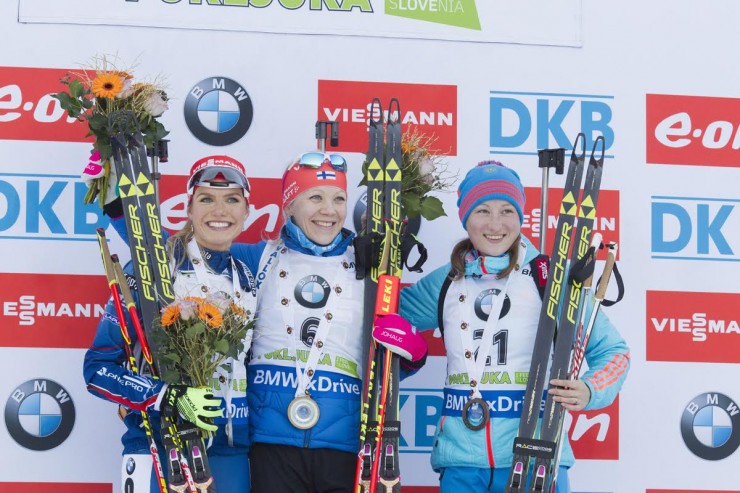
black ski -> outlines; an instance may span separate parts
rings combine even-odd
[[[549,380],[556,379],[568,379],[569,375],[571,354],[576,328],[579,321],[579,314],[583,304],[582,293],[583,281],[593,274],[595,259],[595,251],[590,247],[604,161],[604,138],[600,136],[595,141],[590,157],[579,210],[576,233],[571,265],[566,292],[557,327],[557,337],[555,342]],[[548,393],[545,405],[539,439],[546,442],[547,446],[557,450],[559,443],[561,429],[566,410]],[[534,463],[532,480],[528,492],[533,493],[546,492],[552,473],[553,458],[537,456]],[[595,158],[596,148],[601,145],[601,158]],[[580,272],[575,272],[578,265]]]
[[[119,179],[119,192],[122,202],[141,307],[141,321],[147,341],[162,308],[175,300],[154,185],[147,161],[146,148],[135,114],[129,111],[120,111],[109,114],[109,129],[114,161]],[[199,430],[194,424],[184,421],[177,423],[161,415],[161,433],[169,468],[169,485],[176,491],[185,491],[179,484],[185,479],[187,489],[192,493],[215,491],[202,437]],[[156,364],[151,364],[152,376],[158,378]],[[152,354],[156,354],[156,347],[151,347]]]
[[[381,259],[381,269],[386,274],[396,278],[394,284],[396,291],[395,296],[388,296],[395,302],[395,306],[387,306],[390,312],[398,312],[398,294],[403,267],[401,247],[402,230],[401,201],[402,180],[401,117],[400,105],[398,99],[391,99],[387,119],[387,130],[385,178],[383,199],[384,205],[384,216],[387,222],[385,239],[388,259]],[[399,448],[401,428],[399,412],[400,357],[386,350],[385,357],[391,357],[390,374],[381,384],[387,387],[388,399],[383,411],[385,415],[380,453],[378,480],[384,487],[384,493],[397,493],[401,490],[399,459]],[[386,309],[384,305],[378,307],[376,302],[376,312]]]
[[[536,335],[520,421],[518,435],[514,442],[512,467],[506,488],[506,493],[523,493],[526,487],[530,456],[542,456],[549,459],[554,458],[554,448],[534,438],[540,413],[548,363],[556,330],[558,313],[565,285],[567,264],[578,206],[585,158],[585,134],[579,133],[575,140],[569,164],[557,226],[545,292]]]
[[[365,364],[360,430],[360,446],[356,476],[357,492],[366,493],[370,491],[371,474],[378,426],[377,418],[378,394],[375,385],[376,375],[382,366],[377,365],[377,346],[372,337],[375,302],[378,284],[381,250],[381,245],[385,232],[383,197],[383,187],[385,172],[383,116],[380,100],[376,98],[372,100],[368,130],[369,146],[365,176],[367,187],[366,199],[367,205],[366,222],[364,234],[356,240],[355,245],[358,261],[356,262],[358,278],[364,277],[363,357],[361,361]]]

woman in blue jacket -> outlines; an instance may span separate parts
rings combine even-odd
[[[422,331],[437,328],[440,312],[447,358],[447,375],[445,380],[442,416],[437,427],[431,459],[433,468],[440,473],[441,492],[468,491],[503,492],[512,463],[513,440],[517,435],[522,405],[542,301],[527,266],[539,253],[521,233],[525,196],[519,177],[513,170],[494,161],[482,163],[468,172],[458,189],[459,216],[468,236],[454,247],[449,263],[432,272],[401,293],[401,314]],[[619,392],[629,367],[629,351],[624,341],[605,315],[599,313],[586,353],[589,369],[580,380],[552,380],[554,399],[568,410],[596,409],[608,406]],[[460,404],[472,396],[488,402],[490,417],[485,427],[474,430],[465,425]],[[557,487],[557,493],[569,492],[567,470],[575,461],[566,437],[562,451]],[[450,282],[446,294],[440,299],[446,277]]]
[[[88,390],[95,395],[118,404],[126,429],[123,435],[122,491],[133,491],[127,482],[133,481],[135,491],[160,492],[152,467],[152,460],[142,423],[142,411],[148,413],[161,457],[165,451],[159,435],[159,412],[181,413],[200,427],[216,433],[209,442],[208,454],[215,485],[219,493],[248,493],[250,489],[248,453],[249,445],[248,415],[247,410],[245,353],[229,361],[230,372],[220,367],[213,377],[213,389],[164,384],[161,380],[151,378],[140,354],[141,347],[134,331],[130,332],[141,371],[138,375],[131,371],[112,299],[107,305],[90,348],[86,351],[83,371]],[[233,240],[242,232],[244,223],[249,213],[249,184],[242,164],[227,156],[209,156],[198,161],[192,167],[187,187],[188,205],[188,220],[183,229],[168,240],[174,291],[178,300],[191,295],[201,297],[206,293],[225,293],[231,301],[253,315],[256,310],[256,289],[252,272],[256,270],[259,254],[252,245],[234,244]],[[113,216],[113,225],[126,242],[125,223],[120,209],[117,214],[108,206],[107,213]],[[206,422],[198,416],[215,417],[213,423]],[[160,460],[166,476],[167,461],[162,456]],[[128,328],[134,327],[126,315]],[[130,263],[125,270],[130,274],[132,270]]]

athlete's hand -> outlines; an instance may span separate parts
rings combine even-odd
[[[554,396],[553,400],[560,403],[566,409],[570,411],[576,411],[584,409],[591,399],[591,395],[590,390],[582,380],[570,380],[554,379],[549,382],[551,386],[548,392]]]
[[[170,417],[174,417],[177,411],[186,420],[207,431],[217,431],[217,426],[207,421],[208,418],[223,417],[223,410],[219,408],[222,399],[213,397],[213,389],[206,387],[189,387],[182,385],[169,385],[165,391],[160,407],[161,413],[165,416]]]
[[[425,340],[407,320],[398,314],[388,314],[386,315],[376,315],[374,322],[374,328],[372,334],[376,341],[394,353],[411,362],[416,362],[425,358],[427,351],[427,345]]]

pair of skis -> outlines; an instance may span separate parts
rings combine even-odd
[[[395,98],[390,101],[385,132],[380,100],[376,97],[371,104],[369,127],[369,147],[366,172],[367,190],[367,210],[364,240],[366,247],[365,265],[364,342],[365,353],[363,360],[367,362],[363,385],[364,389],[361,413],[360,446],[356,471],[356,492],[361,493],[376,493],[380,482],[383,493],[400,493],[399,443],[400,439],[399,396],[400,369],[399,357],[384,348],[378,348],[371,335],[374,317],[378,315],[397,313],[402,269],[401,237],[402,233],[401,200],[402,156],[401,143],[400,104]]]
[[[154,183],[148,166],[146,148],[135,114],[129,111],[112,112],[109,117],[109,128],[114,162],[119,179],[119,195],[122,201],[140,307],[140,317],[130,293],[126,302],[146,363],[150,367],[152,378],[159,379],[153,356],[154,349],[147,342],[160,313],[160,308],[174,302],[175,298],[162,228]],[[191,423],[185,421],[179,422],[161,415],[161,435],[169,471],[167,485],[175,492],[203,493],[215,491],[202,437],[198,428]],[[112,290],[120,289],[125,293],[126,279],[118,275],[115,281],[107,277]],[[155,451],[156,443],[151,438],[149,442],[156,468],[162,469]],[[104,234],[98,232],[102,251],[107,251]],[[164,481],[161,477],[160,486],[161,492],[165,493]],[[124,334],[124,339],[130,343],[129,334]],[[104,264],[109,254],[103,253]],[[119,315],[123,329],[123,317]]]
[[[565,410],[550,394],[546,397],[539,436],[535,436],[541,409],[546,373],[552,349],[552,361],[549,379],[562,379],[577,378],[599,304],[594,306],[587,331],[582,329],[586,310],[582,308],[590,296],[590,286],[595,264],[596,250],[601,246],[601,234],[592,234],[604,162],[605,142],[601,136],[594,142],[586,172],[585,183],[581,186],[585,165],[586,147],[585,134],[579,133],[575,140],[567,172],[548,275],[524,400],[518,435],[514,443],[514,458],[505,493],[534,493],[554,491],[555,487]],[[598,294],[602,300],[613,264],[614,248],[601,279]],[[581,361],[571,360],[576,330],[579,326],[579,336],[574,355]],[[527,488],[531,461],[531,479]]]

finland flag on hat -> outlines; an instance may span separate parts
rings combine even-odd
[[[322,180],[336,180],[336,172],[332,171],[317,171],[316,174],[317,179]]]

